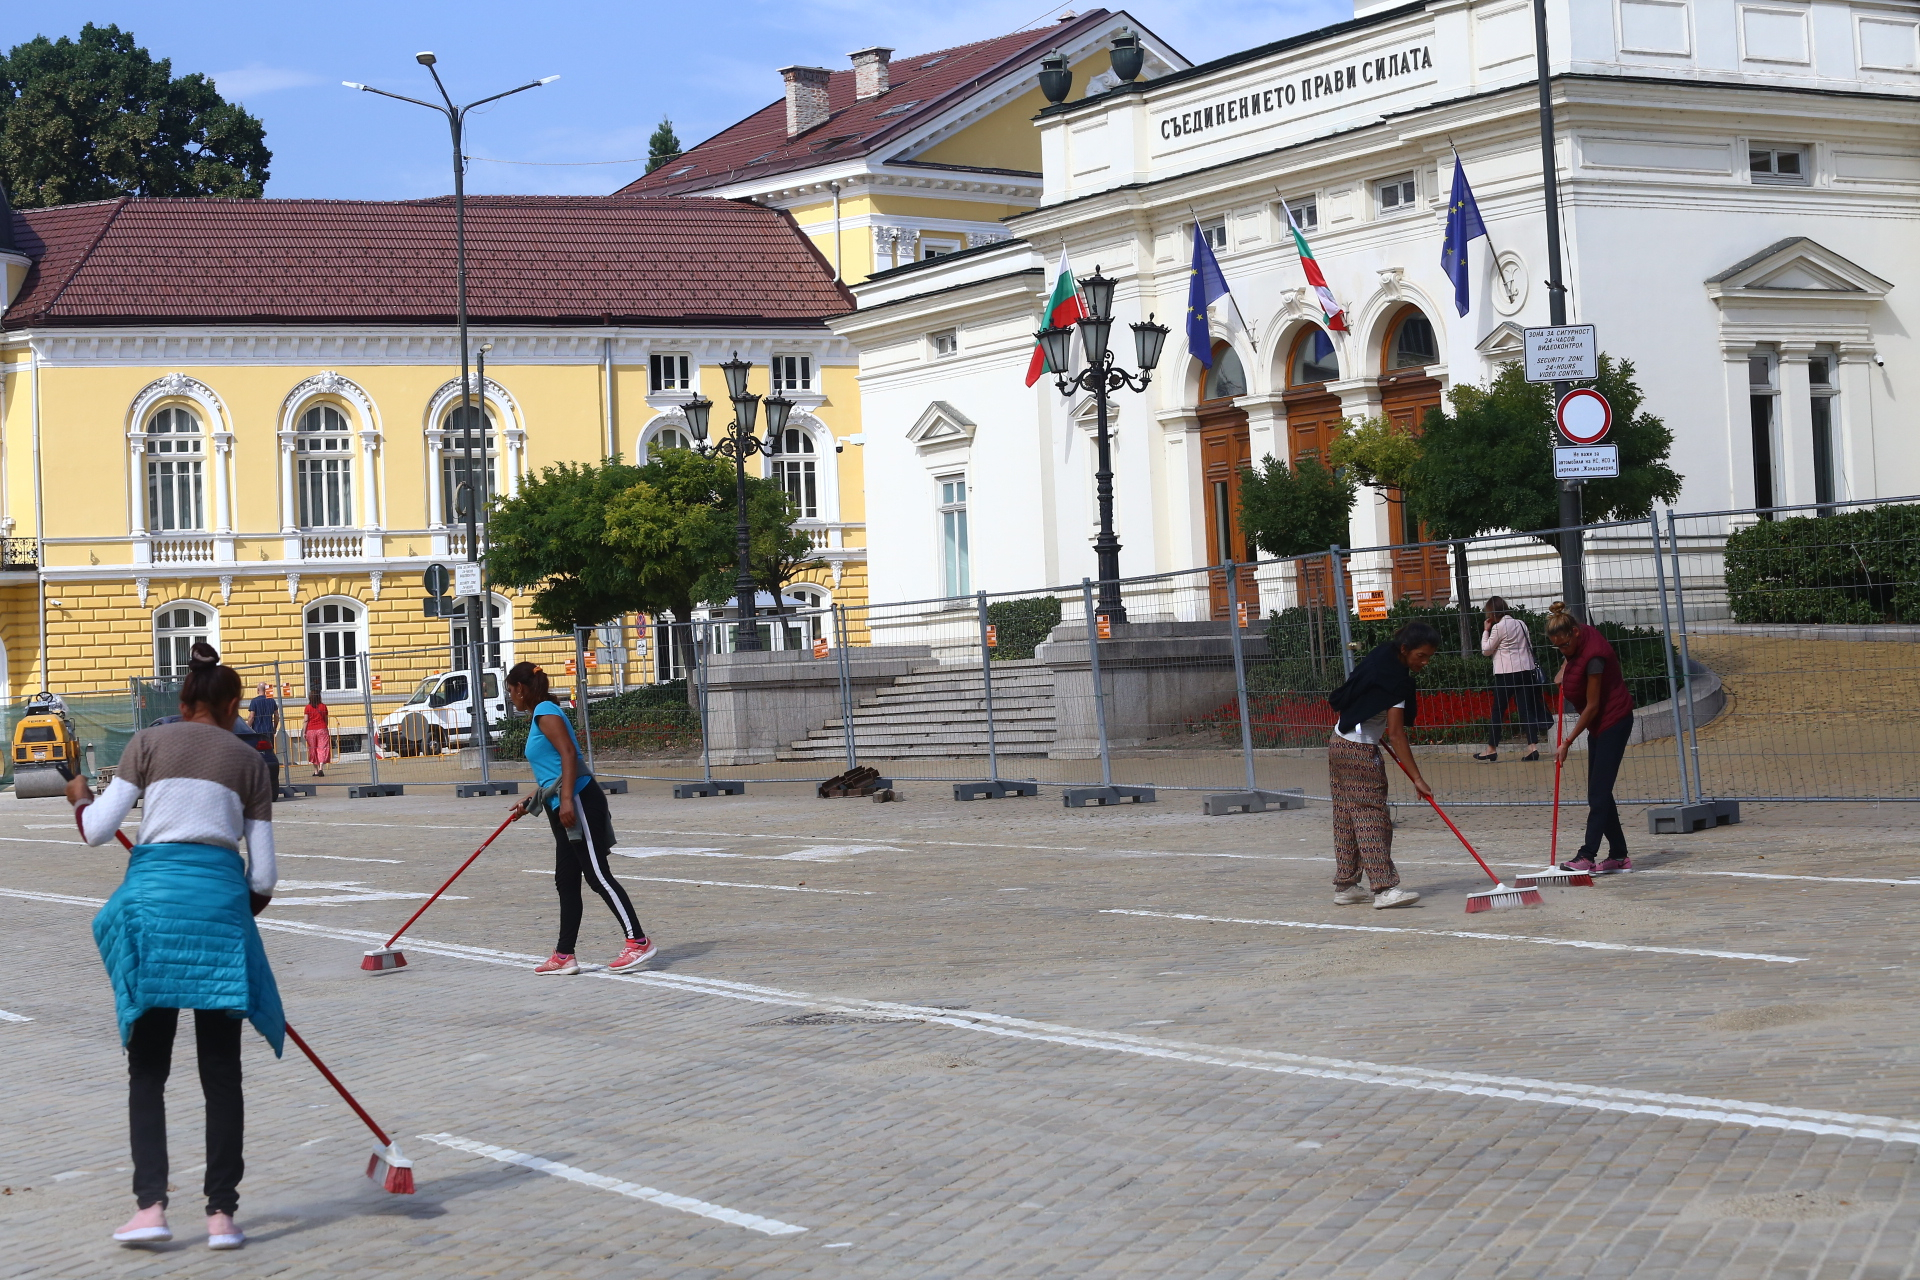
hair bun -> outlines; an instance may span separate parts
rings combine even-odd
[[[1554,616],[1560,616],[1566,614],[1567,610],[1566,603],[1559,601],[1555,601],[1549,607],[1549,613]]]
[[[190,670],[209,670],[220,665],[219,653],[204,641],[196,641],[192,647],[189,665]]]

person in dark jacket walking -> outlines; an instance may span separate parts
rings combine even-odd
[[[1399,887],[1400,878],[1391,856],[1392,822],[1387,803],[1388,784],[1380,747],[1384,743],[1407,765],[1419,796],[1432,795],[1410,750],[1406,731],[1417,719],[1417,698],[1414,675],[1423,670],[1439,647],[1440,635],[1430,624],[1416,621],[1404,625],[1389,642],[1376,647],[1328,699],[1339,715],[1328,745],[1336,865],[1334,902],[1340,905],[1371,905],[1377,909],[1412,905],[1421,895]]]
[[[191,1008],[206,1112],[206,1159],[204,1183],[209,1248],[237,1249],[246,1239],[234,1221],[244,1164],[242,1153],[241,1022],[250,1021],[278,1055],[283,1048],[284,1018],[273,975],[252,917],[267,905],[277,880],[271,827],[272,782],[257,753],[232,731],[242,693],[240,678],[206,642],[198,642],[180,689],[180,719],[140,730],[127,745],[112,783],[96,802],[84,777],[75,777],[67,793],[86,844],[107,845],[136,801],[142,804],[140,841],[129,854],[124,881],[93,920],[94,936],[114,990],[120,1037],[127,1053],[133,1185],[139,1211],[112,1238],[127,1246],[167,1242],[169,1167],[164,1097],[180,1010]]]
[[[1565,870],[1605,875],[1633,870],[1613,790],[1633,726],[1633,705],[1615,649],[1595,627],[1580,622],[1556,601],[1545,634],[1566,660],[1560,678],[1562,698],[1580,714],[1558,749],[1557,762],[1563,764],[1573,743],[1584,732],[1589,733],[1588,752],[1589,771],[1588,814],[1584,839],[1574,858],[1560,866]],[[1594,861],[1603,838],[1608,846],[1608,857]]]

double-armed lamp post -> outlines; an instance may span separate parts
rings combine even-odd
[[[1113,526],[1113,481],[1109,419],[1110,394],[1123,388],[1145,392],[1170,331],[1152,319],[1132,324],[1140,373],[1136,376],[1118,367],[1109,343],[1116,281],[1101,274],[1096,264],[1095,274],[1079,283],[1088,313],[1069,327],[1049,327],[1036,333],[1047,368],[1063,397],[1079,389],[1094,396],[1097,415],[1097,451],[1096,492],[1100,528],[1095,543],[1099,589],[1098,609],[1113,624],[1127,621],[1120,585],[1119,549]],[[1087,367],[1070,373],[1072,332],[1078,329]]]
[[[735,651],[760,651],[763,647],[757,626],[756,587],[750,564],[750,531],[745,480],[745,460],[754,454],[775,452],[795,402],[776,393],[765,398],[767,435],[764,439],[754,435],[755,420],[763,397],[747,392],[751,363],[740,359],[737,354],[722,365],[735,418],[718,441],[708,444],[711,401],[698,393],[682,406],[696,448],[702,455],[732,458],[736,471],[737,562],[736,585],[737,621]]]

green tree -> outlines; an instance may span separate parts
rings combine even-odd
[[[1336,470],[1344,470],[1360,484],[1382,489],[1403,488],[1408,484],[1412,469],[1420,456],[1421,444],[1418,438],[1398,430],[1386,416],[1364,419],[1349,419],[1340,433],[1334,436],[1328,447],[1328,458]]]
[[[260,120],[220,96],[211,80],[198,72],[174,78],[169,59],[154,60],[129,31],[88,23],[77,39],[37,37],[14,47],[0,60],[0,177],[17,208],[42,207],[128,195],[261,197],[271,159]]]
[[[1333,545],[1347,545],[1349,519],[1356,493],[1355,479],[1343,472],[1331,471],[1311,455],[1302,457],[1294,470],[1269,454],[1259,469],[1241,469],[1240,524],[1257,549],[1271,556],[1288,557],[1324,552]]]
[[[1408,495],[1414,514],[1442,538],[1460,538],[1503,529],[1525,531],[1558,526],[1558,483],[1553,476],[1552,387],[1526,382],[1519,364],[1506,364],[1487,387],[1458,386],[1447,395],[1453,412],[1430,410],[1423,425],[1420,454],[1409,475]],[[1583,492],[1584,520],[1592,523],[1645,517],[1655,502],[1675,500],[1683,480],[1666,462],[1674,435],[1659,417],[1641,411],[1643,397],[1634,380],[1634,364],[1601,353],[1597,380],[1576,385],[1596,388],[1612,406],[1614,424],[1606,441],[1620,446],[1620,477],[1586,482]],[[1539,539],[1553,545],[1551,534]]]
[[[516,497],[497,502],[489,520],[488,574],[496,584],[534,590],[532,612],[546,626],[559,632],[602,623],[621,614],[648,607],[644,585],[631,560],[610,553],[609,512],[614,503],[638,483],[641,470],[615,460],[598,465],[560,463],[525,481]]]
[[[650,173],[682,154],[682,145],[675,132],[670,119],[664,116],[649,138],[649,151],[646,172]]]

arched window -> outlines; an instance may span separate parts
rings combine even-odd
[[[154,618],[155,676],[163,678],[184,676],[188,671],[192,646],[201,640],[213,644],[217,617],[210,608],[195,601],[166,606],[156,612]]]
[[[1203,400],[1215,400],[1228,399],[1247,394],[1247,382],[1242,365],[1231,346],[1223,343],[1217,345],[1213,354],[1213,365],[1204,379]]]
[[[1289,385],[1305,385],[1337,380],[1340,376],[1337,358],[1333,344],[1328,334],[1318,327],[1308,326],[1296,337],[1289,362]]]
[[[663,427],[651,437],[648,443],[648,457],[658,451],[668,449],[692,449],[693,443],[689,434],[675,427]]]
[[[503,669],[512,663],[503,661],[502,638],[502,619],[506,604],[502,597],[495,595],[490,598],[486,633],[482,643],[484,668]],[[462,597],[457,602],[458,611],[450,622],[451,668],[458,670],[467,669],[471,664],[471,650],[472,638],[469,631],[467,612],[471,603],[469,598]]]
[[[1439,359],[1436,335],[1429,320],[1416,310],[1409,308],[1399,319],[1392,332],[1387,346],[1385,366],[1388,372],[1401,369],[1423,367],[1437,363]]]
[[[322,404],[308,409],[299,420],[296,439],[298,518],[302,529],[350,527],[355,524],[352,487],[353,439],[346,416],[332,405]]]
[[[441,447],[442,519],[448,525],[464,525],[466,518],[465,494],[469,477],[466,470],[466,452],[470,437],[478,492],[474,497],[482,510],[489,497],[498,492],[496,466],[498,451],[498,437],[491,407],[478,405],[465,408],[456,405],[447,415],[445,436]]]
[[[793,504],[799,519],[819,519],[818,483],[814,445],[810,433],[802,429],[790,427],[782,431],[770,450],[772,478],[785,490]]]
[[[170,407],[159,410],[147,423],[145,450],[147,456],[148,528],[152,530],[205,530],[204,495],[204,439],[198,417],[188,408]]]
[[[353,602],[328,601],[312,604],[305,610],[305,645],[307,661],[307,683],[309,690],[319,688],[324,694],[358,690],[360,686],[359,666],[361,607]]]

